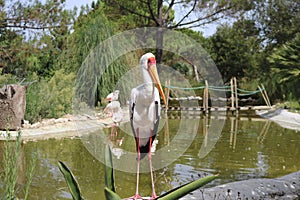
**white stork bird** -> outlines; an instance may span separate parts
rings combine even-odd
[[[140,160],[148,154],[148,156],[150,167],[152,190],[152,198],[154,199],[157,197],[155,191],[153,177],[151,155],[151,147],[154,139],[157,132],[159,122],[160,114],[160,94],[165,104],[166,104],[166,99],[162,89],[160,81],[157,73],[155,56],[151,53],[147,53],[141,57],[140,62],[140,66],[143,78],[144,83],[132,89],[131,93],[130,104],[130,120],[133,133],[135,137],[136,142],[137,158],[137,177],[136,194],[131,198],[136,199],[140,198],[138,189],[139,183],[139,174]]]
[[[113,137],[119,133],[117,133],[117,129],[115,130],[115,125],[116,126],[119,126],[121,121],[122,121],[123,117],[123,113],[120,104],[120,102],[115,100],[113,101],[112,101],[108,104],[107,105],[104,110],[105,113],[110,113],[110,114],[112,118],[113,123],[111,129],[111,137]],[[114,130],[116,131],[114,133]]]
[[[111,101],[117,101],[119,96],[119,90],[117,90],[113,92],[108,95],[105,99],[106,102]]]

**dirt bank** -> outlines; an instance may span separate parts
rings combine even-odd
[[[101,115],[101,117],[93,117],[86,115],[79,115],[75,116],[67,115],[63,117],[58,119],[46,119],[40,122],[33,124],[26,124],[20,129],[22,136],[23,141],[38,140],[44,140],[53,138],[57,139],[61,138],[74,137],[79,137],[84,134],[87,134],[102,128],[109,127],[114,123],[109,116]],[[0,131],[0,140],[4,140],[6,135],[6,131]],[[9,132],[13,138],[18,134],[18,131],[9,131]]]

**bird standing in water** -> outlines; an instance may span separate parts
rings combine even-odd
[[[122,109],[118,100],[119,90],[114,91],[116,92],[111,93],[107,96],[105,100],[107,101],[111,101],[112,102],[108,103],[104,110],[105,113],[110,113],[110,115],[112,118],[113,123],[111,129],[111,137],[113,138],[115,134],[117,136],[118,133],[117,132],[116,126],[119,126],[123,118],[123,114]]]
[[[165,105],[166,103],[166,99],[162,89],[160,81],[157,73],[155,56],[151,53],[147,53],[141,57],[140,62],[140,67],[143,78],[144,83],[132,89],[131,93],[130,104],[130,120],[132,129],[135,139],[136,143],[137,157],[137,177],[136,194],[131,198],[136,199],[142,198],[141,197],[138,190],[139,184],[139,176],[140,160],[147,155],[149,160],[150,168],[151,179],[152,189],[152,199],[155,199],[157,197],[155,191],[154,185],[152,165],[151,154],[151,148],[152,144],[157,132],[159,123],[161,106],[160,101],[160,94],[162,98]]]

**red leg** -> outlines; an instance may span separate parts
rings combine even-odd
[[[155,199],[157,198],[157,196],[155,192],[154,180],[153,175],[152,165],[152,161],[151,156],[152,158],[151,154],[152,142],[152,130],[150,133],[151,135],[150,134],[150,139],[149,143],[150,141],[149,150],[148,157],[150,168],[151,179],[152,189],[152,197],[150,198]]]
[[[116,125],[112,124],[111,129],[110,138],[113,139],[114,139],[114,132],[115,126]]]
[[[116,125],[116,128],[115,135],[118,136],[118,129]]]
[[[134,196],[130,198],[137,200],[138,199],[142,199],[142,198],[139,194],[138,190],[139,184],[139,176],[140,160],[140,155],[139,140],[140,139],[139,136],[139,131],[140,130],[136,129],[136,133],[137,141],[136,139],[137,155],[137,172],[136,187],[136,192]]]

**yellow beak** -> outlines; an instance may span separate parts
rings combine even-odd
[[[149,66],[149,70],[150,76],[151,76],[153,80],[156,85],[157,89],[158,89],[161,96],[165,105],[166,105],[166,98],[162,88],[158,74],[156,69],[156,65],[154,64]]]

